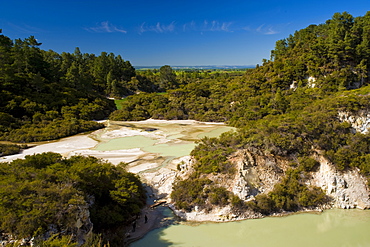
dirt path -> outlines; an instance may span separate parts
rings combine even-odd
[[[144,237],[148,232],[161,226],[163,222],[161,221],[165,218],[164,217],[162,213],[159,209],[156,208],[152,209],[148,206],[142,210],[140,217],[139,216],[137,220],[136,221],[131,228],[132,229],[128,229],[127,236],[125,240],[125,245],[128,245],[133,242]],[[145,222],[145,215],[147,218],[147,222]],[[135,231],[134,228],[134,224],[135,224]]]

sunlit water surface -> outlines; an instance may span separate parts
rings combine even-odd
[[[302,213],[281,217],[269,217],[261,219],[254,219],[235,222],[221,223],[206,223],[195,225],[181,223],[164,228],[156,229],[149,233],[142,239],[130,245],[130,247],[140,247],[149,246],[153,247],[174,246],[190,247],[201,246],[223,247],[227,246],[260,247],[309,247],[361,247],[370,246],[370,211],[333,209],[320,213]]]

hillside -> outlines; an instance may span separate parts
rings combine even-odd
[[[265,214],[293,211],[327,205],[344,205],[321,183],[311,182],[314,176],[326,163],[340,174],[361,172],[364,181],[369,178],[370,172],[369,153],[369,134],[367,130],[370,110],[370,87],[368,86],[369,62],[366,51],[369,47],[367,30],[370,26],[370,13],[363,17],[354,18],[347,13],[336,14],[324,24],[303,29],[288,38],[277,42],[270,61],[265,61],[263,66],[247,72],[243,79],[234,84],[235,90],[226,91],[218,95],[227,102],[228,114],[222,115],[222,108],[217,109],[215,116],[223,116],[232,125],[240,127],[236,133],[225,134],[218,139],[203,139],[192,153],[196,160],[191,173],[176,183],[171,196],[177,208],[189,211],[229,205],[237,211],[252,211]],[[247,149],[253,157],[264,156],[271,158],[251,166],[264,166],[270,162],[273,167],[275,177],[267,190],[258,184],[269,182],[260,178],[261,181],[243,179],[244,185],[238,190],[253,190],[242,196],[231,189],[235,176],[242,172],[232,161],[235,154]],[[364,193],[365,199],[342,207],[369,207],[368,197],[369,191],[365,181]],[[260,167],[254,172],[262,177]],[[352,192],[346,200],[352,200]],[[209,101],[214,100],[208,96]]]
[[[356,18],[345,12],[334,14],[331,19],[320,25],[312,25],[276,42],[271,58],[255,68],[244,72],[199,70],[177,71],[166,65],[154,70],[135,71],[129,62],[113,54],[82,54],[78,49],[72,54],[41,50],[35,38],[12,41],[4,35],[0,35],[0,95],[4,100],[0,104],[0,139],[15,142],[29,142],[53,139],[103,127],[94,120],[106,118],[119,121],[154,119],[192,119],[201,121],[224,122],[239,129],[234,132],[225,133],[219,138],[203,138],[192,152],[192,163],[178,165],[177,178],[172,188],[171,201],[180,214],[202,212],[206,214],[216,208],[229,208],[233,214],[243,218],[330,207],[354,208],[369,208],[370,135],[367,130],[370,122],[370,13]],[[132,216],[142,205],[142,191],[135,176],[124,171],[122,167],[115,168],[92,158],[77,157],[66,160],[52,153],[9,163],[1,163],[0,174],[6,178],[0,188],[4,196],[11,196],[17,200],[1,201],[3,209],[1,231],[23,236],[44,233],[48,226],[34,220],[34,228],[23,227],[27,217],[36,218],[32,210],[42,210],[31,205],[42,194],[49,214],[45,222],[51,222],[57,212],[47,202],[62,208],[68,200],[77,200],[96,214],[91,219],[112,221],[102,226],[96,225],[97,229],[115,227],[117,222],[129,224]],[[106,184],[98,184],[105,190],[93,196],[104,200],[90,206],[87,199],[94,190],[88,185],[97,181],[96,175],[106,176]],[[63,202],[48,197],[64,185],[69,188]],[[131,211],[121,215],[126,199],[127,194],[134,195]],[[117,208],[118,214],[105,218],[103,213]],[[7,154],[18,147],[7,146],[0,152]],[[18,187],[24,189],[25,198],[17,198]],[[110,97],[120,99],[118,111]],[[84,178],[82,168],[96,172],[87,172],[90,176]],[[45,180],[47,184],[41,189],[37,186]],[[130,188],[135,189],[135,193],[127,193]],[[11,211],[19,205],[19,210]],[[61,217],[61,221],[70,219]]]
[[[98,120],[105,119],[110,113],[116,109],[113,101],[107,97],[115,97],[120,98],[134,93],[139,90],[154,92],[154,86],[143,77],[139,77],[142,83],[137,81],[135,70],[129,61],[124,61],[121,56],[117,56],[111,53],[102,52],[99,56],[93,54],[83,53],[77,47],[73,54],[64,52],[59,54],[51,50],[47,51],[40,49],[41,44],[32,36],[23,40],[17,39],[13,41],[5,35],[0,35],[0,95],[2,99],[0,103],[0,140],[22,143],[51,140],[103,127],[103,125],[90,120]]]

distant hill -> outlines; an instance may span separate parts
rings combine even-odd
[[[227,69],[245,69],[254,68],[257,66],[253,65],[205,65],[203,66],[171,66],[172,69],[177,70],[188,70],[186,69],[193,70],[205,70],[210,69],[208,70]],[[158,69],[162,66],[134,66],[135,69],[138,70],[157,69]]]

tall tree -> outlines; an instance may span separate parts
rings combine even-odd
[[[173,89],[176,85],[177,83],[176,79],[176,75],[172,69],[169,65],[165,65],[161,67],[159,71],[160,75],[160,88],[165,91],[169,89]]]

